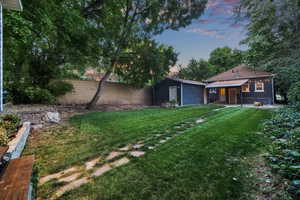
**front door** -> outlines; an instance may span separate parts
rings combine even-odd
[[[219,93],[219,99],[220,103],[225,103],[226,101],[226,95],[225,88],[220,88]]]
[[[229,104],[237,104],[237,89],[235,88],[230,88],[228,89],[229,97]]]
[[[177,101],[177,86],[170,86],[169,89],[169,101]]]

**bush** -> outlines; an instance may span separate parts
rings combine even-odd
[[[10,114],[8,114],[1,118],[0,124],[0,128],[2,128],[6,130],[7,134],[8,137],[12,137],[18,129],[19,125],[20,125],[21,119],[18,115]]]
[[[32,104],[41,103],[54,104],[55,102],[55,97],[51,94],[49,90],[45,89],[42,89],[38,87],[27,87],[24,92]]]
[[[288,92],[288,99],[290,104],[298,109],[300,109],[300,81],[295,83],[291,86],[291,87]]]
[[[54,81],[50,83],[48,87],[50,91],[53,95],[57,97],[57,96],[61,96],[66,94],[66,93],[70,92],[74,89],[72,84],[69,83],[64,81]]]
[[[8,137],[6,129],[5,129],[2,127],[0,127],[0,146],[4,146],[7,145],[8,141]]]
[[[264,131],[272,140],[269,150],[268,159],[270,161],[270,165],[274,171],[280,174],[284,177],[290,180],[290,184],[288,190],[293,194],[296,199],[300,199],[300,134],[300,113],[296,109],[292,108],[285,108],[278,111],[272,118],[272,119],[267,121],[264,126]]]

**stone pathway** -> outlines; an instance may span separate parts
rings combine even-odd
[[[92,182],[94,177],[98,177],[111,170],[127,164],[129,163],[131,158],[138,158],[144,155],[149,151],[154,150],[159,146],[176,136],[176,135],[181,134],[187,130],[199,125],[205,121],[204,117],[194,120],[187,120],[176,124],[163,131],[154,131],[152,135],[134,144],[129,144],[111,152],[105,157],[97,157],[91,160],[86,162],[83,166],[75,166],[57,173],[53,174],[43,177],[39,180],[39,185],[42,185],[50,181],[55,181],[61,184],[66,183],[62,186],[52,195],[51,199],[56,199],[60,197],[68,191],[76,189],[82,185],[87,183]]]

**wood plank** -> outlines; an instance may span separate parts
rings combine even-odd
[[[8,146],[1,146],[0,149],[0,160],[1,160],[9,148]]]
[[[32,172],[34,160],[34,156],[25,156],[27,157],[23,157],[16,159],[10,161],[3,175],[0,179],[0,199],[3,200],[27,200],[31,177],[32,176]]]

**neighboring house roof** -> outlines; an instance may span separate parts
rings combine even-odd
[[[166,78],[168,79],[179,82],[187,84],[198,85],[200,85],[205,86],[206,84],[201,82],[189,80],[187,80],[176,78]]]
[[[244,79],[262,77],[269,77],[274,75],[268,72],[254,70],[249,67],[246,65],[242,64],[227,71],[219,74],[210,78],[206,80],[207,82],[224,81],[231,80]]]
[[[226,87],[236,87],[241,86],[246,83],[249,79],[242,79],[240,80],[235,80],[223,81],[219,81],[211,83],[206,85],[206,88],[216,88],[223,87],[221,88]]]
[[[19,10],[21,11],[23,9],[22,4],[20,0],[2,0],[2,4],[3,8],[15,10]]]

